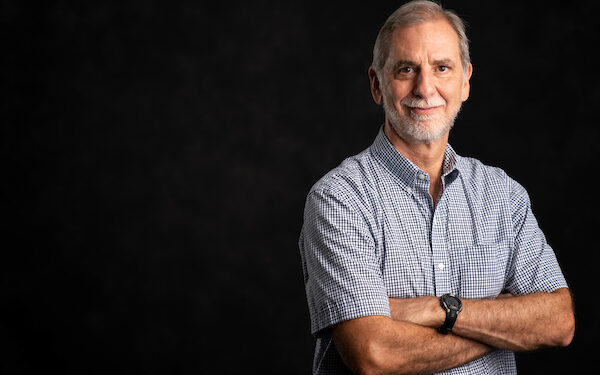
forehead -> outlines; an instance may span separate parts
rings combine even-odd
[[[393,63],[398,60],[407,59],[416,61],[448,59],[453,60],[460,64],[460,56],[459,39],[456,32],[447,20],[441,18],[435,20],[423,22],[415,25],[397,28],[393,31],[390,43],[390,48],[387,62]]]

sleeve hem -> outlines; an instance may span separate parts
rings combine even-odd
[[[370,306],[367,308],[358,309],[350,312],[335,313],[336,310],[330,308],[329,312],[324,311],[318,318],[317,316],[318,321],[313,320],[311,323],[311,332],[314,336],[318,336],[328,329],[337,324],[349,320],[369,316],[382,316],[391,317],[389,307],[389,306]]]

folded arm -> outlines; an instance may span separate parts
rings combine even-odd
[[[415,374],[436,372],[455,367],[471,361],[490,352],[493,348],[485,344],[451,334],[447,335],[441,335],[434,329],[403,321],[396,321],[384,316],[368,316],[342,322],[333,328],[332,335],[336,348],[345,364],[356,374]]]
[[[545,346],[566,346],[571,342],[574,332],[574,317],[570,293],[565,287],[550,293],[537,293],[513,297],[475,300],[463,299],[463,310],[458,316],[453,330],[454,334],[490,345],[497,348],[518,351],[532,350]],[[446,317],[436,297],[420,297],[408,299],[390,299],[390,306],[392,318],[430,327],[439,327]]]
[[[574,335],[574,320],[570,292],[564,288],[551,293],[538,293],[516,297],[510,296],[493,300],[463,300],[463,310],[459,315],[452,333],[447,335],[438,334],[436,328],[442,325],[445,315],[437,297],[423,297],[404,299],[390,299],[391,318],[383,316],[371,316],[354,319],[340,323],[333,328],[333,340],[345,364],[358,374],[374,374],[401,373],[412,374],[437,372],[464,364],[482,356],[496,348],[521,351],[536,349],[543,346],[567,346]]]

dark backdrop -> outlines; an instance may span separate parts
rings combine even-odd
[[[4,236],[1,266],[1,307],[2,374],[56,371],[63,374],[130,373],[159,374],[227,373],[309,374],[313,349],[297,245],[305,194],[321,175],[371,143],[383,119],[381,109],[371,101],[367,75],[373,42],[380,26],[400,1],[354,2],[134,1],[2,1],[2,176]],[[583,371],[594,358],[586,359],[599,332],[595,286],[598,264],[596,159],[598,148],[598,2],[443,1],[467,19],[474,67],[471,94],[450,137],[457,152],[503,168],[528,189],[539,221],[557,255],[577,300],[577,334],[568,349],[549,349],[517,356],[522,373],[564,373],[568,367]]]

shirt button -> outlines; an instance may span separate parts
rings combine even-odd
[[[411,193],[412,191],[413,190],[409,187],[406,187],[405,190],[406,192]]]
[[[434,225],[435,224],[437,223],[437,219],[435,218],[434,217],[432,221]]]
[[[438,269],[443,270],[445,267],[443,263],[440,263],[437,265]]]
[[[418,178],[422,180],[425,180],[426,176],[424,174],[420,173],[419,175],[418,173]]]

